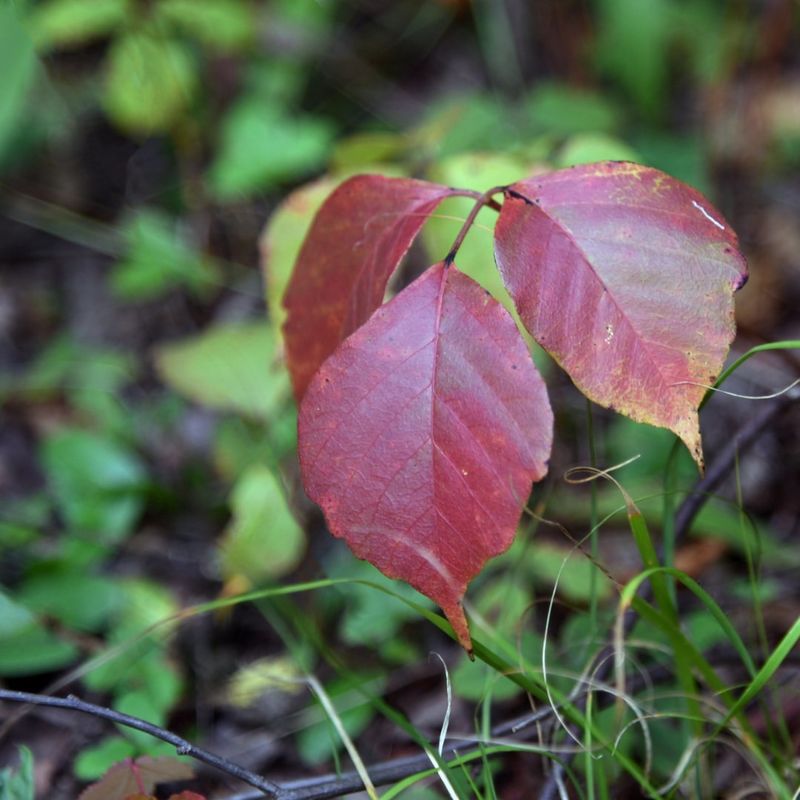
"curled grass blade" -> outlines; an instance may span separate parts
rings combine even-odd
[[[754,356],[762,352],[777,350],[787,350],[800,349],[800,339],[795,339],[767,343],[753,347],[738,358],[728,367],[722,372],[714,383],[712,388],[718,388],[743,364]],[[714,393],[713,391],[708,391],[701,402],[699,408],[702,409],[706,403],[710,400]]]
[[[620,648],[622,630],[619,624],[625,609],[632,606],[643,619],[660,628],[668,635],[676,651],[676,658],[683,660],[697,670],[711,690],[715,692],[727,709],[725,717],[717,724],[713,738],[735,719],[742,730],[754,757],[769,780],[776,797],[789,799],[789,791],[783,779],[761,748],[749,722],[741,712],[744,706],[756,696],[800,639],[800,619],[795,623],[763,667],[757,672],[745,644],[722,610],[701,586],[686,574],[672,567],[658,567],[642,572],[626,584],[620,598],[617,627],[615,632],[616,646]],[[730,687],[723,682],[704,656],[673,622],[662,615],[657,609],[636,596],[636,592],[655,570],[659,570],[680,582],[694,593],[716,620],[742,660],[745,667],[754,677],[745,691],[735,703],[730,700]]]

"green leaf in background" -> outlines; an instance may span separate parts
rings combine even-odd
[[[275,362],[275,336],[269,324],[264,322],[232,325],[219,325],[196,337],[158,348],[155,355],[158,372],[164,381],[180,393],[199,403],[215,409],[233,411],[252,417],[268,421],[274,417],[289,396],[288,376]]]
[[[558,168],[609,160],[616,161],[631,161],[639,163],[643,163],[642,159],[635,149],[617,138],[601,133],[583,133],[570,137],[559,151],[553,161],[554,166]]]
[[[664,109],[667,77],[668,49],[673,32],[675,16],[670,0],[596,0],[599,27],[596,45],[596,58],[599,68],[617,82],[630,96],[643,114],[650,119],[657,119]]]
[[[178,120],[192,99],[197,85],[196,65],[188,49],[178,41],[138,32],[126,34],[115,40],[109,51],[104,98],[104,106],[110,118],[124,131],[139,135],[146,135],[168,131]]]
[[[348,735],[354,739],[364,730],[375,715],[375,710],[372,704],[364,699],[362,692],[355,690],[352,677],[335,679],[325,686],[326,691],[336,708],[343,726]],[[331,758],[333,754],[342,749],[343,745],[332,723],[327,717],[321,721],[310,724],[297,734],[298,749],[304,762],[310,765],[320,765]],[[363,688],[369,685],[369,691],[377,697],[383,689],[383,679],[365,677],[359,685]]]
[[[165,630],[144,639],[139,638],[142,633],[153,625],[175,614],[179,608],[170,592],[165,588],[149,581],[139,580],[118,581],[118,587],[123,596],[108,642],[110,648],[119,649],[113,656],[85,675],[84,682],[88,688],[98,691],[116,690],[123,693],[130,689],[141,689],[146,691],[153,704],[160,708],[169,707],[181,690],[182,682],[166,656],[163,645],[166,634]]]
[[[585,669],[588,658],[606,643],[605,635],[613,621],[613,615],[606,610],[596,615],[576,610],[566,618],[559,632],[557,645],[551,640],[548,644],[548,650],[563,670],[574,669],[578,675]],[[573,689],[574,683],[567,690]]]
[[[727,69],[734,68],[741,54],[753,46],[757,32],[751,21],[745,16],[731,14],[725,5],[711,0],[695,0],[683,4],[674,21],[676,33],[682,47],[682,53],[690,63],[698,84],[708,84],[721,78]],[[708,35],[708,31],[715,31],[713,36]]]
[[[259,244],[266,291],[266,296],[270,322],[278,334],[287,315],[282,300],[303,241],[318,209],[342,179],[327,176],[300,187],[287,196],[271,216],[261,236]]]
[[[127,438],[130,434],[130,414],[120,398],[120,390],[137,376],[137,362],[133,355],[115,350],[88,347],[64,336],[53,338],[30,366],[21,374],[0,374],[0,401],[6,397],[33,403],[58,399],[63,392],[72,407],[94,423],[95,427]]]
[[[404,156],[411,145],[412,138],[408,134],[385,131],[373,131],[353,134],[337,142],[331,157],[331,170],[337,173],[350,170],[371,171],[367,169],[373,165],[391,162]]]
[[[164,709],[156,705],[145,691],[132,690],[121,694],[114,701],[114,709],[122,713],[137,717],[156,725],[163,726],[166,721],[166,715]],[[144,732],[118,725],[118,729],[124,737],[132,741],[140,752],[150,752],[150,748],[157,740]]]
[[[234,105],[223,121],[218,154],[210,169],[209,178],[211,189],[220,200],[226,201],[239,197],[246,197],[263,190],[269,189],[282,182],[293,180],[313,172],[323,166],[328,156],[335,135],[331,124],[325,119],[308,115],[290,115],[258,95],[247,95]]]
[[[426,119],[416,132],[416,136],[421,143],[435,146],[440,158],[468,151],[485,150],[500,151],[519,143],[529,132],[524,129],[524,120],[507,104],[499,98],[486,94],[472,94],[454,100],[449,98],[442,103],[433,105]],[[519,172],[515,179],[519,180]]]
[[[726,633],[720,626],[713,614],[706,608],[701,608],[695,611],[686,613],[682,619],[681,624],[691,642],[702,652],[707,652],[717,645],[722,645],[728,641]]]
[[[318,2],[320,0],[274,0],[270,5],[270,19],[277,25],[299,26],[304,30],[325,34],[337,9],[337,3]]]
[[[294,106],[301,101],[308,75],[302,63],[291,59],[282,59],[278,57],[260,59],[248,64],[244,81],[244,95],[253,99],[261,98],[263,104],[282,108]]]
[[[254,42],[257,29],[256,18],[253,7],[248,0],[167,0],[159,0],[154,11],[156,18],[174,25],[193,38],[209,46],[234,52],[242,49]]]
[[[685,712],[683,707],[677,701],[667,706],[664,701],[660,700],[658,709],[655,713],[651,712],[651,717],[648,721],[648,727],[652,741],[651,750],[653,754],[652,768],[654,776],[658,776],[663,780],[668,780],[674,772],[675,766],[685,754],[687,746],[690,746],[689,739],[690,728],[686,726],[682,727],[676,724],[677,717]],[[664,718],[657,718],[662,714]]]
[[[544,83],[538,85],[530,94],[526,100],[525,107],[536,129],[559,136],[565,136],[580,133],[610,133],[619,129],[622,122],[622,114],[613,102],[603,95],[558,83]]]
[[[57,619],[70,628],[82,631],[95,632],[100,631],[108,619],[116,614],[123,595],[114,581],[100,576],[88,575],[83,572],[72,572],[59,569],[39,569],[27,578],[17,593],[18,599],[34,612]]]
[[[81,46],[94,39],[105,36],[122,27],[129,13],[129,4],[128,0],[57,0],[48,0],[35,6],[28,20],[28,28],[37,47],[40,51]]]
[[[161,212],[150,209],[144,209],[139,211],[122,225],[122,232],[128,247],[125,257],[115,266],[111,279],[111,288],[120,298],[128,300],[145,300],[158,296],[175,287],[186,286],[200,296],[219,283],[219,275],[214,265],[193,249],[180,234],[173,219]]]
[[[276,468],[287,458],[291,458],[296,449],[297,437],[297,417],[295,404],[287,403],[268,425],[240,417],[228,417],[220,421],[216,428],[212,455],[215,468],[226,481],[232,483],[249,467],[258,464]]]
[[[680,135],[655,131],[648,131],[633,138],[633,145],[643,158],[645,163],[668,173],[708,195],[712,195],[712,184],[709,174],[704,142],[698,137]]]
[[[0,676],[30,675],[49,671],[65,666],[74,660],[78,653],[74,645],[61,641],[48,631],[27,608],[11,599],[0,587]]]
[[[131,354],[109,349],[92,348],[78,343],[66,336],[52,339],[21,376],[2,376],[0,383],[0,392],[12,394],[30,402],[51,398],[58,392],[63,390],[69,395],[71,402],[76,401],[73,393],[114,392],[136,377],[136,360]]]
[[[134,678],[129,684],[139,688],[146,693],[154,707],[166,713],[176,705],[184,690],[185,682],[175,662],[162,652],[153,651],[140,661]]]
[[[29,610],[14,601],[0,589],[0,638],[5,639],[18,633],[36,624],[36,618]]]
[[[482,619],[487,621],[493,636],[503,637],[508,641],[517,642],[520,631],[524,631],[523,651],[535,661],[535,655],[541,651],[542,641],[540,636],[523,624],[526,612],[531,608],[532,599],[529,584],[506,573],[502,578],[493,580],[482,588],[476,600],[476,607]],[[462,653],[458,663],[452,675],[453,689],[458,696],[470,700],[479,701],[490,695],[495,701],[515,696],[522,691],[520,687],[480,661],[472,661]]]
[[[121,736],[110,736],[102,739],[98,744],[80,751],[73,764],[74,775],[84,781],[92,781],[98,779],[113,765],[136,755],[137,749],[131,741]]]
[[[36,73],[37,61],[32,42],[18,19],[12,4],[5,3],[0,6],[0,77],[0,147],[0,166],[9,144],[21,131],[29,109],[30,93]]]
[[[358,644],[373,648],[380,648],[382,652],[398,638],[402,626],[419,618],[418,612],[407,604],[403,599],[426,608],[433,608],[430,600],[405,583],[389,579],[367,562],[356,559],[347,551],[341,550],[328,570],[331,578],[348,578],[365,581],[386,587],[393,595],[388,594],[368,585],[355,582],[346,588],[347,611],[339,616],[339,629],[343,640],[350,644]]]
[[[483,191],[494,186],[512,183],[522,175],[530,174],[537,166],[508,154],[479,152],[458,154],[440,161],[430,170],[430,180],[446,185]],[[496,212],[485,207],[478,214],[476,223],[467,235],[457,257],[458,268],[479,283],[513,313],[513,303],[503,285],[493,259],[493,231],[497,216]],[[422,236],[431,261],[441,260],[448,253],[465,219],[476,202],[470,198],[449,198],[440,204],[424,228]]]
[[[655,486],[661,479],[675,442],[675,435],[666,429],[635,422],[618,414],[610,421],[605,440],[605,461],[610,464],[617,464],[636,458],[619,473],[619,479],[628,491],[636,491],[642,481],[651,480]],[[680,485],[691,485],[697,474],[696,468],[684,451],[680,450],[677,459],[677,478]],[[612,487],[598,487],[598,491],[603,492]],[[617,495],[617,501],[621,506],[622,498]]]
[[[610,596],[613,587],[609,578],[580,551],[574,551],[570,548],[558,546],[539,540],[526,554],[524,564],[527,571],[540,583],[550,587],[558,580],[558,594],[572,601],[587,602],[591,601],[592,572],[596,573],[596,596],[601,599]]]
[[[47,477],[59,509],[71,531],[80,537],[97,540],[100,544],[112,544],[130,533],[143,507],[142,488],[146,479],[146,472],[140,461],[131,451],[109,438],[77,428],[64,428],[47,437],[42,448],[42,460]]]
[[[34,771],[33,755],[26,746],[18,747],[20,764],[18,770],[8,767],[0,770],[0,800],[34,800],[35,796]]]
[[[296,568],[302,558],[306,544],[304,531],[297,522],[288,505],[283,487],[271,470],[263,466],[253,465],[243,474],[234,487],[230,502],[233,518],[220,544],[223,576],[229,581],[238,579],[251,586],[281,577]]]
[[[49,521],[51,506],[50,502],[45,493],[42,492],[28,496],[3,502],[0,520],[0,557],[3,557],[4,551],[17,550],[19,555],[19,549],[37,540],[41,536],[41,531]]]

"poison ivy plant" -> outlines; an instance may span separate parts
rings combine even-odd
[[[658,170],[627,162],[601,162],[543,174],[481,193],[418,180],[361,175],[344,182],[322,203],[303,245],[283,301],[288,315],[284,327],[288,365],[299,404],[298,445],[302,476],[308,495],[322,507],[332,533],[390,577],[403,579],[441,605],[466,650],[472,644],[461,603],[466,587],[488,559],[508,549],[532,484],[544,477],[551,448],[553,420],[547,393],[513,318],[500,302],[456,266],[460,245],[479,212],[487,205],[500,212],[494,231],[495,256],[502,282],[525,329],[565,370],[586,397],[638,421],[666,428],[681,437],[701,470],[703,461],[697,410],[706,386],[718,376],[734,333],[732,295],[748,278],[736,236],[718,211],[699,192]],[[383,306],[386,284],[427,219],[444,199],[457,196],[474,197],[474,207],[448,253]]]

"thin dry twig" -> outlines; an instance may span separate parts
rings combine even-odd
[[[224,758],[194,745],[176,734],[139,718],[83,701],[72,695],[64,698],[0,689],[0,701],[52,707],[85,713],[145,732],[174,746],[178,754],[190,756],[248,784],[258,790],[232,795],[227,800],[257,800],[266,796],[277,800],[320,800],[337,797],[363,789],[363,776],[357,771],[319,776],[280,783],[272,782]],[[766,408],[749,420],[731,440],[679,508],[676,514],[676,541],[685,536],[695,516],[712,492],[732,469],[738,454],[752,444],[778,415],[800,396],[800,392],[794,391],[778,397]],[[401,780],[430,768],[429,755],[423,752],[416,755],[381,762],[368,768],[367,772],[374,785],[383,785]],[[492,728],[492,737],[511,735],[524,737],[538,723],[553,717],[554,708],[548,706],[538,711],[502,723]],[[555,764],[540,794],[541,800],[553,800],[573,755],[566,752]],[[479,739],[460,739],[445,743],[440,752],[442,761],[446,762],[458,757],[481,743]],[[595,681],[600,684],[606,680],[613,664],[610,645],[598,654]],[[629,607],[624,620],[625,633],[629,633],[636,621],[636,613]],[[575,707],[581,709],[587,701],[589,691],[584,691],[575,700]],[[602,694],[598,699],[600,707],[612,700]],[[643,589],[644,597],[650,593],[647,584]],[[653,680],[653,674],[648,674],[648,680]]]

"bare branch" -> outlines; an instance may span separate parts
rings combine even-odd
[[[121,713],[112,709],[83,701],[73,695],[64,698],[0,689],[0,700],[66,709],[83,713],[108,720],[146,733],[176,747],[177,754],[190,756],[261,790],[255,797],[270,797],[276,800],[285,800],[286,794],[280,786],[222,757],[198,747],[171,732],[137,717]]]

